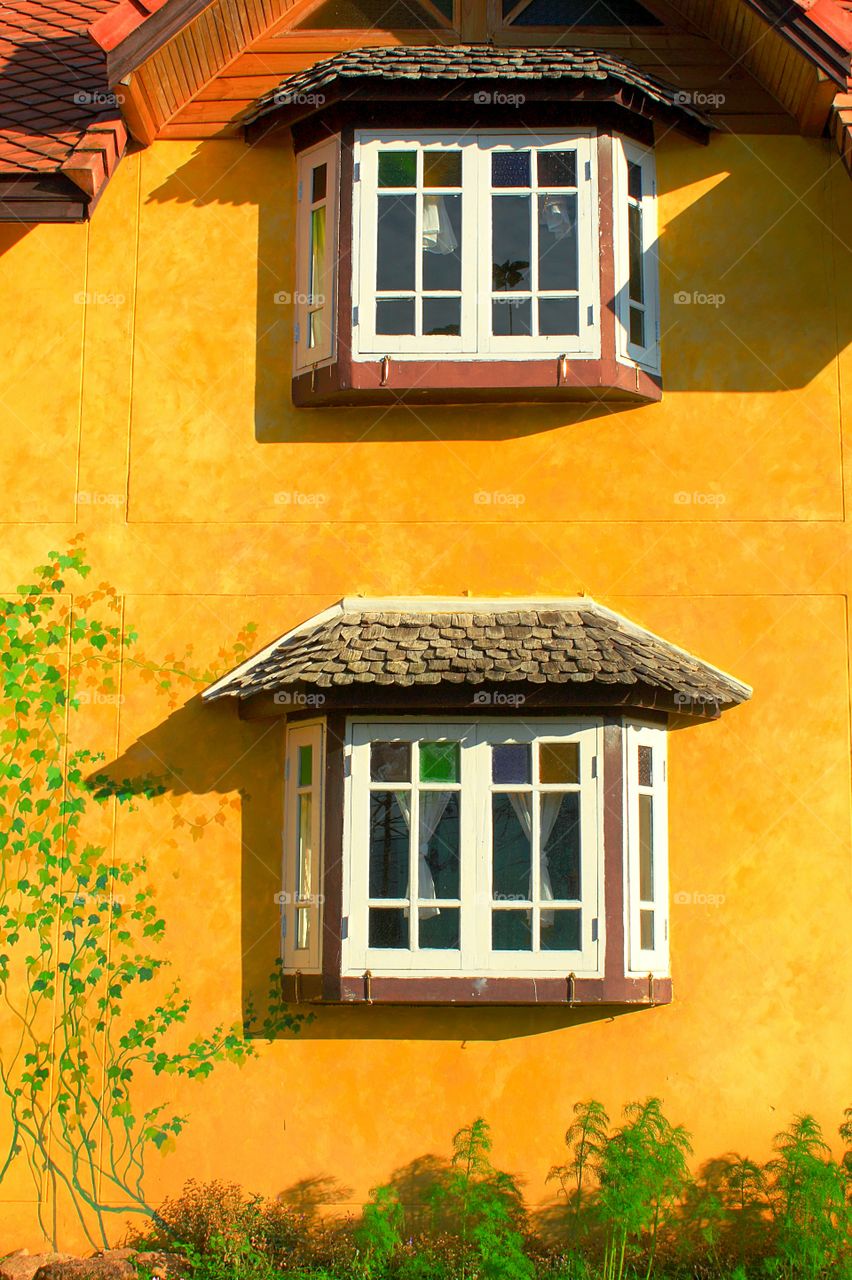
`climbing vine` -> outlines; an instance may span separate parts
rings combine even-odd
[[[150,1213],[145,1194],[146,1161],[152,1150],[169,1151],[187,1122],[170,1104],[167,1077],[204,1078],[221,1062],[242,1063],[256,1053],[256,1038],[298,1029],[301,1021],[282,1004],[277,972],[271,976],[268,1005],[250,1025],[219,1025],[194,1038],[179,1034],[190,1016],[190,1001],[168,971],[163,949],[165,929],[145,855],[127,856],[112,847],[108,820],[112,806],[132,807],[165,794],[165,780],[152,777],[116,780],[104,773],[104,756],[75,743],[75,724],[84,705],[118,700],[121,675],[133,667],[173,708],[214,679],[219,672],[194,668],[191,651],[152,662],[142,654],[136,633],[124,626],[121,599],[109,584],[87,587],[91,567],[77,542],[64,553],[52,553],[13,597],[2,600],[0,655],[0,1098],[5,1098],[6,1116],[0,1115],[0,1182],[24,1162],[34,1185],[42,1229],[55,1243],[60,1217],[70,1206],[88,1240],[99,1246],[109,1242],[109,1222],[123,1222],[128,1212]],[[222,669],[246,656],[254,628],[248,627],[219,659]],[[162,1100],[144,1108],[137,1102],[143,1080],[146,1094],[157,1077],[163,1078]],[[204,835],[202,822],[190,824],[195,838]]]

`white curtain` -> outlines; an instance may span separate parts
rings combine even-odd
[[[423,202],[422,245],[424,251],[444,255],[452,254],[459,246],[443,196],[435,195],[424,195]]]
[[[421,791],[419,796],[420,808],[418,843],[418,895],[421,900],[434,900],[437,896],[433,877],[428,861],[429,844],[442,818],[453,792]],[[411,827],[411,806],[409,793],[397,793],[398,804],[410,833]],[[423,918],[430,918],[441,913],[438,907],[423,907],[421,913]]]
[[[546,195],[543,200],[540,209],[540,223],[548,231],[560,239],[576,230],[575,204],[573,199],[563,195]]]
[[[551,901],[554,897],[549,871],[545,855],[546,846],[558,816],[564,793],[544,793],[540,799],[539,861],[540,873],[540,900]],[[510,803],[522,829],[532,845],[532,823],[531,794],[522,793],[507,793]],[[553,911],[542,911],[541,921],[546,924],[552,923]],[[529,896],[532,897],[532,871],[531,869]]]

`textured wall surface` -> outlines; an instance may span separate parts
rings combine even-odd
[[[771,1134],[797,1110],[811,1110],[832,1131],[849,1101],[850,948],[849,603],[850,579],[848,394],[852,371],[852,210],[847,176],[827,143],[784,137],[715,137],[706,149],[667,136],[658,147],[664,395],[661,404],[610,413],[604,406],[293,410],[289,401],[290,309],[275,296],[292,286],[292,160],[285,151],[230,142],[162,143],[123,162],[89,226],[0,229],[0,473],[3,497],[0,589],[10,593],[45,552],[83,531],[95,576],[114,583],[147,653],[165,656],[191,644],[206,663],[250,620],[262,644],[345,594],[588,594],[754,685],[754,700],[715,723],[672,733],[669,762],[673,1005],[612,1016],[537,1009],[323,1009],[300,1038],[277,1041],[241,1071],[226,1065],[210,1081],[172,1086],[191,1119],[174,1152],[151,1165],[152,1201],[194,1178],[224,1177],[271,1194],[316,1176],[338,1179],[335,1203],[355,1206],[373,1185],[421,1153],[446,1152],[453,1130],[481,1112],[493,1124],[497,1162],[523,1175],[531,1204],[544,1204],[573,1101],[596,1095],[613,1110],[653,1092],[695,1133],[696,1161],[733,1149],[765,1157]],[[170,707],[129,667],[117,705],[90,707],[81,725],[93,744],[132,768],[165,761],[176,779],[161,802],[116,816],[107,834],[121,849],[144,848],[169,927],[167,950],[193,1001],[197,1023],[238,1019],[246,992],[262,986],[275,954],[281,818],[281,726],[239,722],[231,705]],[[31,1182],[14,1168],[0,1189],[3,1240],[36,1245]],[[223,796],[238,799],[222,823],[210,821]]]

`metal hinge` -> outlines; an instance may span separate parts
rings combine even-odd
[[[344,756],[344,760],[343,762],[344,768],[343,770],[345,779],[351,777],[351,755],[347,752]]]
[[[359,322],[359,306],[353,306],[352,319],[353,326],[357,326]]]
[[[592,941],[597,943],[598,939],[599,922],[598,918],[594,918],[591,923]]]
[[[594,324],[594,308],[591,304],[587,309],[587,324],[591,326]]]
[[[341,923],[341,940],[346,940],[348,937],[348,917],[343,917]]]
[[[360,170],[361,166],[360,161],[354,164],[353,173],[353,181],[357,183],[360,179]]]
[[[591,763],[591,775],[592,779],[597,778],[597,757],[593,756]]]
[[[591,161],[585,161],[585,177],[586,181],[591,181]]]

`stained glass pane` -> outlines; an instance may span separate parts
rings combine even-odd
[[[581,951],[581,913],[580,909],[568,910],[557,910],[543,909],[541,913],[540,928],[540,945],[542,951]]]
[[[526,187],[530,186],[531,156],[530,151],[497,151],[492,154],[492,186],[497,187]]]
[[[458,783],[460,775],[460,745],[456,742],[421,742],[420,747],[420,782]]]
[[[647,745],[639,745],[637,753],[638,771],[638,781],[640,786],[645,787],[651,787],[653,784],[653,748]]]
[[[417,156],[416,151],[381,151],[378,158],[378,186],[383,188],[392,187],[412,187],[416,186]]]
[[[311,195],[312,203],[315,203],[325,198],[327,190],[327,164],[324,163],[313,168],[312,173],[312,191]]]
[[[370,898],[404,898],[408,897],[409,875],[410,823],[410,797],[408,793],[392,792],[372,792],[370,799],[369,885]]]
[[[318,289],[322,285],[325,259],[326,243],[326,220],[327,206],[324,205],[312,211],[311,218],[311,254],[309,292],[313,301]]]
[[[424,151],[423,156],[424,173],[423,184],[425,188],[457,188],[461,186],[462,166],[462,156],[460,151]]]
[[[492,914],[492,949],[508,951],[530,951],[532,947],[532,910],[495,910]]]
[[[638,798],[639,808],[639,857],[640,899],[644,901],[654,901],[653,832],[653,797],[648,794],[640,794]]]
[[[373,741],[371,745],[371,780],[375,782],[408,782],[411,778],[411,767],[410,763],[411,749],[410,744],[406,742],[384,741]]]
[[[312,745],[299,747],[298,754],[298,785],[301,787],[306,786],[310,786],[312,781]]]
[[[460,945],[460,912],[458,908],[421,908],[419,912],[419,949],[458,949]]]
[[[422,791],[419,798],[418,892],[421,899],[458,899],[460,895],[460,792]]]
[[[492,782],[499,785],[508,785],[529,784],[531,780],[531,750],[529,744],[494,744],[492,748]]]
[[[295,928],[296,940],[295,945],[296,949],[307,949],[310,944],[310,909],[306,907],[298,907],[295,912]]]
[[[573,149],[568,151],[539,151],[537,159],[538,184],[540,188],[549,187],[576,187],[576,153]]]
[[[570,785],[579,783],[579,742],[566,742],[564,743],[542,743],[539,748],[539,778],[542,783],[554,785]]]
[[[298,844],[296,864],[296,892],[298,899],[305,900],[310,897],[312,890],[312,866],[313,858],[312,835],[312,794],[308,792],[297,796],[298,812]]]
[[[369,908],[369,946],[373,948],[400,948],[404,949],[409,947],[409,923],[407,910],[403,908]]]
[[[564,793],[555,792],[540,796],[540,830],[541,852],[540,875],[540,896],[542,900],[576,900],[580,898],[581,856],[580,793],[573,791]]]
[[[492,892],[495,900],[529,900],[531,893],[531,798],[529,793],[500,793],[492,795]]]

